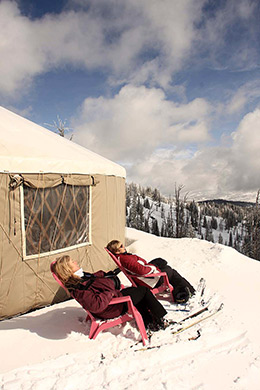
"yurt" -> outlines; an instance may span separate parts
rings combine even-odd
[[[66,295],[51,276],[50,263],[59,256],[67,253],[87,271],[92,272],[101,269],[105,271],[116,268],[103,248],[113,237],[124,241],[125,227],[125,169],[118,165],[4,108],[0,106],[0,320],[65,299]]]

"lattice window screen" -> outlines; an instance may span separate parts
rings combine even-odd
[[[74,186],[61,184],[56,187],[50,188],[36,189],[28,187],[24,185],[24,221],[26,244],[26,256],[49,252],[72,246],[89,242],[89,205],[90,193],[89,186]]]

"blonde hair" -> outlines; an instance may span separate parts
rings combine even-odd
[[[57,258],[55,264],[54,262],[53,267],[52,266],[53,271],[59,279],[63,284],[65,286],[71,285],[72,284],[74,285],[78,283],[80,279],[78,276],[74,275],[72,270],[70,264],[69,264],[71,260],[70,256],[66,255],[63,256],[58,258]]]
[[[114,240],[110,241],[107,245],[107,249],[114,254],[117,252],[120,247],[120,241],[116,240]]]

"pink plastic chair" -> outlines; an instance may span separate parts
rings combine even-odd
[[[147,275],[142,275],[142,277],[148,277],[146,278],[162,276],[163,278],[163,282],[160,286],[156,288],[151,288],[148,284],[145,286],[149,287],[154,295],[159,294],[157,293],[169,292],[171,300],[174,302],[174,300],[172,292],[174,288],[172,286],[169,282],[167,274],[164,272],[156,272],[158,273],[154,273]],[[139,280],[136,284],[136,280],[139,278],[135,276],[130,274],[122,265],[119,258],[118,258],[111,252],[106,248],[105,249],[107,252],[112,258],[117,265],[119,269],[123,272],[130,282],[131,282],[132,286],[136,287]]]
[[[110,301],[109,305],[114,304],[127,303],[128,307],[128,311],[124,314],[114,319],[102,320],[95,318],[88,310],[84,308],[87,313],[86,321],[91,320],[91,325],[89,335],[89,339],[95,339],[100,332],[104,330],[118,325],[130,321],[135,320],[140,333],[142,341],[145,346],[148,339],[146,331],[141,314],[138,311],[133,304],[130,296],[124,296],[122,297],[114,298]],[[66,287],[62,283],[57,276],[53,271],[53,265],[56,261],[53,261],[50,266],[52,274],[54,278],[62,288],[66,291],[68,295],[71,295]]]

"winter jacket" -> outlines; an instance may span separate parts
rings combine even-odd
[[[160,277],[144,278],[140,276],[145,275],[149,275],[150,273],[163,272],[167,274],[170,284],[175,288],[173,293],[175,301],[179,301],[179,294],[183,299],[183,294],[185,294],[185,299],[188,300],[190,296],[194,294],[195,290],[193,286],[182,276],[174,269],[170,267],[167,263],[167,261],[161,258],[157,258],[153,260],[148,263],[143,259],[136,255],[130,254],[126,252],[119,255],[120,261],[123,267],[127,269],[132,275],[140,275],[139,277],[134,276],[134,279],[138,285],[147,285],[151,288],[158,287],[162,283],[162,279]]]
[[[122,295],[120,291],[115,288],[115,284],[113,279],[108,278],[104,278],[105,274],[103,271],[99,271],[93,274],[95,278],[96,277],[92,283],[89,283],[90,278],[85,276],[80,280],[78,284],[68,286],[70,292],[73,297],[87,310],[96,317],[104,319],[114,318],[121,315],[124,308],[124,304],[109,305],[109,302],[115,297],[121,297]]]
[[[159,268],[158,268],[154,265],[147,263],[146,260],[145,260],[140,257],[136,255],[125,252],[124,254],[120,254],[119,257],[122,266],[130,273],[134,276],[136,276],[135,281],[137,278],[140,283],[137,283],[143,285],[147,285],[151,288],[153,288],[157,283],[160,278],[159,276],[157,277],[145,278],[141,276],[148,275],[154,273],[161,272]]]

